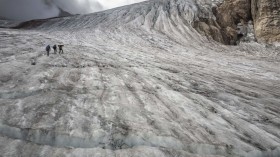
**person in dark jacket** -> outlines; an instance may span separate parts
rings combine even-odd
[[[47,53],[47,56],[49,56],[50,49],[50,45],[47,45],[46,49]]]
[[[59,49],[59,54],[63,54],[64,53],[63,50],[63,46],[65,45],[58,45]]]
[[[54,54],[58,53],[57,52],[57,45],[55,45],[53,46]]]

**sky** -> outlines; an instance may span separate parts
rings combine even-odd
[[[59,8],[60,8],[70,13],[75,14],[85,14],[95,12],[112,8],[139,2],[143,1],[145,0],[0,0],[0,17],[16,20],[22,20],[41,19],[53,17],[57,16],[59,13]]]

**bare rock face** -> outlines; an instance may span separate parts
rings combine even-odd
[[[221,28],[218,23],[214,20],[210,19],[204,19],[200,18],[200,20],[193,23],[195,24],[193,25],[199,33],[206,36],[207,37],[211,37],[216,41],[223,43],[224,43],[224,40],[222,35]]]
[[[211,37],[216,41],[229,45],[234,45],[241,41],[246,41],[251,40],[249,41],[255,40],[255,36],[258,42],[263,42],[270,43],[280,41],[280,0],[223,0],[222,3],[212,7],[212,11],[215,18],[208,18],[206,21],[205,18],[199,18],[199,20],[194,23],[194,26],[198,32],[209,37]],[[252,35],[251,30],[254,30]],[[253,23],[250,22],[253,21]]]
[[[251,0],[251,6],[252,16],[254,21],[255,33],[258,40],[259,41],[271,43],[272,42],[280,42],[280,1],[278,0]]]
[[[216,12],[215,15],[219,24],[220,25],[223,32],[224,43],[227,44],[235,44],[237,40],[239,40],[238,36],[239,32],[237,28],[238,23],[242,23],[244,25],[242,26],[247,26],[247,22],[252,19],[251,18],[251,14],[250,9],[251,5],[250,4],[250,0],[227,0],[218,7]]]
[[[251,5],[250,4],[250,0],[226,0],[225,2],[221,4],[222,5],[217,8],[217,15],[216,13],[217,20],[222,27],[225,28],[229,26],[236,28],[237,23],[241,22],[241,20],[248,21],[251,17],[250,9]]]
[[[199,18],[199,21],[194,22],[194,27],[197,31],[206,36],[211,37],[216,41],[220,42],[227,45],[235,45],[240,39],[240,34],[242,37],[247,34],[246,33],[245,29],[246,30],[248,25],[248,21],[252,20],[251,15],[251,1],[249,0],[227,0],[223,1],[219,1],[222,3],[217,3],[217,5],[212,7],[212,11],[213,17],[208,18],[207,17],[205,21],[205,18]],[[241,24],[242,25],[242,30],[240,30],[241,27],[236,27]]]

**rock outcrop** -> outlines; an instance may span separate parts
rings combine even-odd
[[[249,0],[226,0],[224,1],[219,1],[222,2],[222,3],[212,6],[212,13],[210,13],[214,16],[206,19],[208,20],[205,20],[205,18],[199,18],[199,20],[194,22],[194,27],[197,31],[206,36],[211,37],[216,41],[229,45],[234,45],[239,41],[241,37],[245,36],[247,34],[247,30],[248,22],[252,20],[251,11],[251,1]]]
[[[213,19],[209,19],[205,18],[206,19],[200,18],[200,20],[199,21],[195,21],[193,27],[201,34],[206,36],[207,37],[211,37],[216,41],[223,43],[225,43],[225,41],[222,35],[224,33],[222,33],[220,25],[214,20]]]
[[[278,0],[251,0],[251,7],[252,17],[254,21],[255,34],[258,40],[258,41],[271,43],[272,42],[280,42],[280,1]]]
[[[226,0],[225,2],[220,5],[214,13],[217,19],[217,21],[221,27],[223,37],[225,44],[235,44],[238,39],[242,36],[246,34],[246,28],[247,24],[251,19],[251,14],[250,9],[251,5],[250,4],[250,0]],[[238,30],[237,25],[242,22],[243,30]]]
[[[216,41],[229,45],[233,45],[237,44],[241,40],[245,39],[255,40],[255,38],[253,34],[248,35],[251,31],[253,26],[254,31],[257,41],[262,42],[270,43],[280,41],[280,0],[224,0],[220,5],[214,6],[212,8],[213,15],[216,17],[205,20],[203,17],[194,22],[194,26],[198,32],[209,37],[211,37]],[[253,25],[251,25],[251,21],[253,21]]]

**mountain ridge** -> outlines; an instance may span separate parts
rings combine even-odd
[[[155,22],[162,20],[158,18],[159,13],[174,26],[165,26],[168,27],[176,27],[176,22],[181,21],[180,25],[187,25],[191,24],[198,32],[221,43],[229,45],[234,45],[240,41],[240,37],[246,38],[248,32],[252,32],[254,37],[255,32],[261,34],[262,29],[258,29],[259,25],[254,19],[251,14],[260,14],[253,10],[253,2],[246,0],[239,0],[221,1],[221,0],[209,2],[198,0],[200,1],[193,1],[191,0],[187,1],[175,0],[169,1],[151,0],[153,1],[148,1],[121,7],[87,15],[82,15],[78,17],[82,19],[92,18],[92,21],[96,21],[95,23],[88,23],[88,28],[103,24],[107,21],[105,17],[112,19],[106,23],[116,26],[122,21],[121,23],[130,23],[126,20],[135,21],[134,25],[141,24],[151,28],[155,26]],[[265,41],[269,43],[279,41],[277,35],[277,31],[271,31],[276,33],[271,33],[271,35],[263,38],[262,36],[258,35],[256,37],[260,42]],[[42,24],[47,23],[48,20],[39,20],[38,22],[34,21],[24,23],[15,28],[32,28],[35,26],[29,26],[29,23],[38,23],[40,24],[35,27],[38,27]],[[138,12],[135,17],[126,17],[125,12],[130,13],[128,12]],[[118,18],[118,11],[123,12],[123,19]],[[58,19],[49,23],[54,24],[64,19]],[[270,3],[272,7],[280,4],[275,2],[276,4]],[[93,18],[98,19],[101,17],[105,19],[97,21]],[[250,21],[253,21],[253,25],[249,26]],[[228,10],[233,13],[234,14],[229,14]],[[275,18],[275,23],[277,23],[277,18]],[[80,20],[82,24],[85,22]],[[74,21],[78,19],[73,18]],[[256,29],[253,28],[255,24]],[[150,22],[148,25],[147,20]],[[252,13],[250,12],[252,7]],[[72,19],[66,19],[69,21]],[[237,25],[241,25],[238,28]]]

